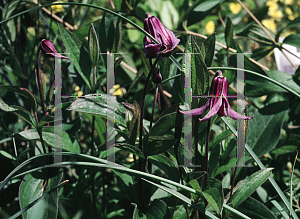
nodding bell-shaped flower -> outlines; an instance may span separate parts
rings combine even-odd
[[[144,19],[144,30],[154,37],[159,43],[159,44],[154,43],[149,37],[145,36],[144,41],[143,39],[146,57],[147,58],[156,58],[158,54],[162,54],[163,58],[171,55],[174,48],[179,44],[180,40],[176,38],[173,32],[165,28],[164,26],[158,18],[154,16],[152,16],[148,13],[146,13],[147,16],[148,17]]]
[[[52,57],[58,57],[64,59],[69,59],[68,57],[60,55],[56,49],[55,48],[53,43],[49,40],[43,39],[40,44],[40,46],[44,52],[45,52],[47,56]]]
[[[198,108],[188,111],[179,111],[182,113],[188,115],[202,115],[209,107],[209,111],[203,119],[198,119],[201,121],[206,121],[216,114],[218,114],[220,117],[225,116],[228,114],[229,117],[236,120],[246,120],[251,119],[255,116],[250,117],[239,114],[232,109],[229,104],[227,97],[227,93],[228,81],[226,77],[222,76],[222,72],[221,71],[217,71],[217,75],[213,78],[210,93],[209,99],[208,100],[202,107]],[[227,109],[227,113],[226,114],[225,108]]]

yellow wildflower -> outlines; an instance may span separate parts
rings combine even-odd
[[[215,29],[215,25],[213,21],[211,21],[207,22],[207,24],[205,25],[205,29],[207,33],[208,35],[209,33],[209,35],[214,33]]]
[[[286,8],[285,10],[286,14],[291,15],[293,14],[292,10],[290,8]]]
[[[279,19],[283,18],[283,14],[281,10],[278,10],[274,11],[268,11],[268,15],[275,19]]]
[[[51,6],[52,12],[53,13],[55,13],[53,14],[64,11],[63,6],[64,5],[53,5]],[[60,3],[60,1],[56,1],[58,2],[52,2],[55,3]]]
[[[268,5],[269,7],[269,11],[277,11],[279,7],[277,3],[269,0],[266,2],[267,7]]]
[[[75,92],[78,92],[80,89],[80,87],[78,86],[75,87]]]
[[[229,6],[230,11],[234,14],[238,14],[241,10],[242,7],[241,6],[239,3],[230,3]]]
[[[28,35],[35,36],[35,28],[33,27],[28,27],[27,30]]]
[[[121,96],[125,94],[126,93],[126,89],[125,88],[121,88],[119,84],[115,85],[114,85],[112,89],[109,90],[109,93],[113,93],[115,97],[116,96]]]
[[[276,33],[276,29],[277,25],[274,21],[273,19],[264,19],[266,20],[262,20],[262,24],[270,30],[271,32]]]
[[[77,94],[78,98],[79,97],[83,95],[83,92],[82,91],[78,91]]]
[[[287,5],[293,5],[294,3],[294,1],[292,0],[284,0],[284,4]]]
[[[298,16],[296,15],[289,15],[288,18],[289,20],[293,20]]]
[[[128,157],[126,159],[127,162],[133,162],[134,161],[133,154],[130,153]]]

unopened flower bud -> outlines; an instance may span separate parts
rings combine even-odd
[[[52,57],[58,57],[64,59],[69,59],[68,57],[64,56],[63,56],[60,54],[58,52],[55,48],[53,43],[49,40],[43,39],[40,44],[40,46],[44,52],[45,52],[47,56]]]

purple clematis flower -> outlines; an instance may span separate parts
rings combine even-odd
[[[210,119],[213,115],[218,114],[220,117],[225,116],[228,114],[229,117],[236,120],[246,120],[251,119],[255,116],[250,117],[239,114],[232,109],[229,104],[227,97],[227,93],[228,81],[226,77],[222,76],[222,72],[221,71],[217,71],[217,75],[213,78],[211,87],[210,96],[208,100],[202,107],[198,108],[188,111],[180,111],[181,113],[189,115],[202,115],[209,107],[209,111],[207,114],[203,119],[198,119],[201,121],[206,121]],[[225,107],[227,110],[226,114]]]
[[[60,55],[56,49],[55,48],[53,42],[49,40],[43,39],[40,44],[40,45],[42,49],[46,54],[47,56],[52,57],[58,57],[64,59],[69,59],[68,57]]]
[[[162,54],[162,56],[167,56],[171,55],[174,48],[179,44],[180,40],[176,38],[173,32],[165,28],[161,22],[157,17],[153,16],[146,12],[147,18],[144,19],[144,30],[154,37],[159,43],[159,44],[154,43],[149,37],[145,36],[144,41],[143,39],[146,56],[146,58],[156,58],[158,54]]]

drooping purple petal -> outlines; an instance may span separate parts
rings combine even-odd
[[[188,111],[182,111],[180,110],[178,111],[184,114],[193,116],[197,115],[201,115],[208,109],[209,105],[209,99],[202,107],[198,108]]]
[[[255,116],[250,117],[242,115],[234,111],[229,104],[228,100],[227,99],[226,97],[225,99],[226,105],[228,116],[233,119],[238,120],[246,120],[251,119]]]
[[[227,114],[225,110],[225,104],[226,106],[225,102],[224,98],[225,99],[223,96],[222,100],[223,98],[222,103],[222,104],[218,112],[218,114],[220,117],[225,116],[226,118]]]
[[[222,99],[221,96],[209,111],[207,115],[202,119],[199,119],[199,121],[207,121],[209,119],[218,112],[222,104]]]

